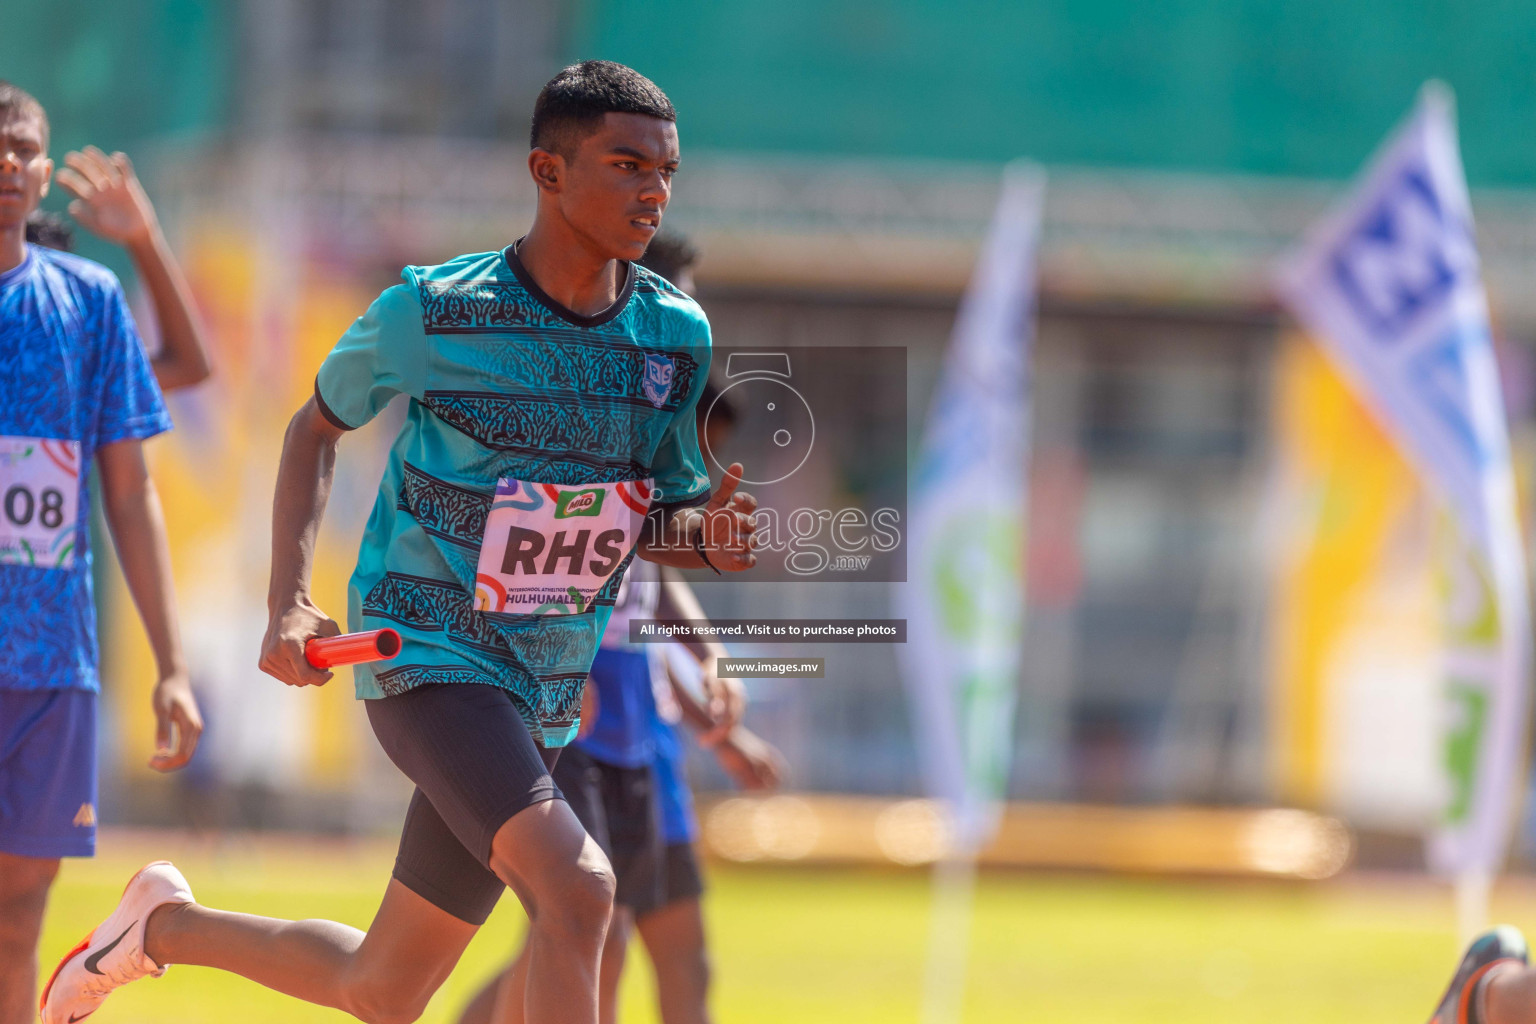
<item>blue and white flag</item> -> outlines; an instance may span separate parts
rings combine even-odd
[[[1459,153],[1451,95],[1443,86],[1426,85],[1416,110],[1376,156],[1347,200],[1329,214],[1277,268],[1277,291],[1288,308],[1321,343],[1451,515],[1455,538],[1446,578],[1442,760],[1447,788],[1443,816],[1429,843],[1431,864],[1449,874],[1496,871],[1504,858],[1514,814],[1524,748],[1530,639],[1524,554],[1518,523],[1507,429],[1475,239],[1470,201]]]
[[[910,503],[909,580],[905,588],[908,638],[904,653],[921,763],[931,792],[950,806],[957,849],[974,851],[992,832],[1009,773],[1024,610],[1024,549],[1029,418],[1029,354],[1034,333],[1036,258],[1045,176],[1035,164],[1009,165],[991,228],[960,309],[916,465]]]

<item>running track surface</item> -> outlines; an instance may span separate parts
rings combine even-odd
[[[1437,883],[1412,875],[1349,875],[1330,883],[1223,883],[1037,874],[984,874],[977,889],[965,1020],[981,1022],[1026,1021],[1120,1024],[1277,1024],[1423,1020],[1457,954],[1450,897]],[[929,905],[926,873],[892,870],[843,871],[714,866],[708,910],[715,946],[717,1019],[723,1024],[917,1022]],[[183,867],[203,902],[229,909],[291,917],[327,917],[366,927],[389,874],[392,840],[335,841],[267,836],[198,840],[184,834],[103,831],[97,860],[66,862],[50,905],[43,943],[44,974],[112,906],[126,878],[145,861],[166,855]],[[141,981],[114,995],[91,1024],[301,1024],[352,1021],[339,1012],[309,1007],[218,972],[181,966],[160,980]],[[433,1024],[454,1021],[458,1009],[519,941],[523,918],[508,895],[422,1019]],[[1497,891],[1497,918],[1536,931],[1536,880],[1514,879]],[[624,1024],[655,1022],[648,964],[634,959],[622,993]]]

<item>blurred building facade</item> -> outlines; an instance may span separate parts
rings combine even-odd
[[[532,211],[523,165],[528,113],[539,86],[566,61],[596,55],[636,65],[677,103],[685,158],[669,220],[701,244],[701,297],[722,343],[906,346],[914,438],[1006,159],[1032,157],[1049,168],[1035,388],[1028,627],[1013,795],[1101,802],[1294,802],[1340,808],[1387,825],[1410,827],[1434,802],[1408,767],[1430,756],[1429,675],[1381,656],[1425,611],[1388,598],[1427,581],[1428,509],[1385,443],[1277,315],[1265,284],[1267,263],[1319,214],[1433,75],[1455,87],[1514,415],[1528,434],[1536,301],[1522,285],[1536,272],[1536,150],[1525,143],[1536,108],[1520,44],[1536,13],[1507,7],[1403,12],[1387,2],[991,3],[636,0],[223,0],[64,1],[9,13],[0,67],[51,108],[56,151],[88,141],[144,154],[151,188],[185,253],[221,346],[220,380],[175,402],[180,430],[156,465],[177,525],[178,573],[212,713],[207,788],[233,783],[284,794],[278,813],[318,789],[362,824],[400,794],[390,784],[348,693],[280,694],[252,666],[263,622],[266,516],[279,436],[330,342],[401,267],[508,243]],[[826,647],[827,680],[758,685],[756,723],[788,752],[803,788],[876,793],[917,790],[911,730],[890,647]],[[710,610],[744,616],[889,614],[888,588],[819,584],[702,585]],[[318,587],[336,609],[393,421],[352,440],[332,505]],[[1368,522],[1337,511],[1352,472],[1332,446],[1346,433],[1398,488]],[[145,733],[132,615],[112,633],[122,723]],[[1328,559],[1322,508],[1344,516],[1355,561]],[[1361,747],[1382,701],[1401,706],[1386,741]],[[1329,430],[1307,432],[1302,421],[1325,399],[1342,410]]]

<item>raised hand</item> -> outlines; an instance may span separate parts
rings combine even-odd
[[[93,233],[111,242],[130,247],[147,242],[158,227],[155,211],[126,154],[117,152],[109,156],[95,146],[87,146],[84,150],[69,152],[65,158],[65,166],[56,175],[59,184],[76,197],[68,209],[73,218]]]

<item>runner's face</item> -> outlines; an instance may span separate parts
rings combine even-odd
[[[53,166],[46,154],[41,120],[33,113],[0,118],[0,228],[24,223],[47,192]]]
[[[567,161],[567,171],[561,192],[561,207],[568,222],[608,259],[640,259],[658,228],[670,198],[672,178],[680,159],[678,136],[674,123],[645,115],[607,113],[600,128],[583,138],[572,158]]]

